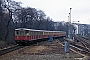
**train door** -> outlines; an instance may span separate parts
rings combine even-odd
[[[30,34],[29,30],[26,30],[24,31],[25,35],[25,40],[30,40]]]
[[[19,35],[20,40],[25,40],[24,37],[24,30],[20,30],[20,37]]]
[[[15,40],[19,40],[19,36],[20,34],[19,30],[15,30]]]

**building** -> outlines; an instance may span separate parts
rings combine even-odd
[[[75,34],[76,35],[84,35],[82,36],[86,35],[90,35],[90,25],[89,24],[85,24],[75,23],[71,23],[76,27]]]

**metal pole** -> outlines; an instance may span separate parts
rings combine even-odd
[[[71,9],[73,8],[70,8],[70,24],[71,22]]]
[[[70,31],[69,26],[69,15],[68,18],[68,38],[69,36],[69,29]]]
[[[68,36],[70,39],[70,12],[69,14],[69,18],[68,16],[69,22],[69,23],[68,30],[69,28],[68,32]]]
[[[69,17],[68,15],[68,20],[67,31],[67,37],[69,37]]]
[[[70,29],[69,34],[70,32],[70,38],[71,36],[71,9],[73,8],[70,8],[70,14],[69,12],[70,18],[69,25]]]

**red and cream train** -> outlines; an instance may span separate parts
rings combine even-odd
[[[65,37],[66,36],[66,32],[62,31],[53,31],[39,30],[30,29],[22,28],[17,28],[19,29],[15,29],[15,39],[16,43],[26,42],[31,41],[32,41],[36,40],[34,41],[45,38],[49,38],[49,36],[56,37]]]

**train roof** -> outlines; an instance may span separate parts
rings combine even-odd
[[[19,28],[14,30],[25,30],[36,31],[42,31],[44,30],[39,30],[31,29],[23,28]]]
[[[48,32],[65,32],[63,31],[53,31],[41,30],[30,29],[24,28],[18,28],[14,30],[25,30],[36,31],[40,31],[43,32],[41,31]]]

